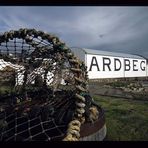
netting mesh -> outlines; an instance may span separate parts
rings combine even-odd
[[[56,37],[47,33],[33,29],[21,29],[16,31],[11,30],[0,35],[0,140],[5,141],[14,140],[12,141],[21,140],[23,141],[28,140],[61,140],[66,136],[65,140],[73,140],[78,140],[80,137],[80,124],[85,122],[85,117],[89,118],[90,110],[89,110],[92,105],[91,99],[84,100],[87,93],[87,74],[85,64],[78,60],[67,46]],[[91,108],[92,112],[95,109]]]
[[[4,100],[3,105],[1,105],[0,119],[1,123],[1,132],[0,130],[1,135],[0,136],[1,140],[7,140],[5,141],[14,140],[62,140],[63,137],[66,133],[67,125],[72,119],[74,108],[74,99],[72,95],[74,93],[66,94],[68,93],[63,91],[61,92],[56,92],[54,97],[47,100],[40,100],[42,99],[42,94],[38,91],[36,95],[40,95],[40,99],[34,96],[34,100],[32,99],[24,100],[20,100],[17,102],[18,100],[13,100],[16,99],[20,99],[18,98],[8,98],[11,100]],[[56,96],[60,96],[60,100],[58,97]],[[31,95],[30,98],[33,98]]]
[[[34,84],[35,78],[40,75],[43,79],[44,81],[46,78],[46,82],[48,85],[57,83],[59,83],[55,81],[59,81],[62,80],[64,70],[68,69],[69,66],[64,56],[64,53],[59,53],[58,49],[53,48],[53,44],[50,43],[45,40],[41,39],[41,37],[35,37],[35,35],[27,35],[24,39],[14,38],[10,41],[2,42],[0,46],[0,57],[2,58],[0,62],[0,66],[2,67],[3,72],[8,71],[15,71],[17,75],[16,78],[16,85],[20,85],[25,84],[22,86],[29,84]],[[27,74],[27,77],[24,77],[24,74]]]
[[[8,122],[7,128],[9,129],[4,128],[2,129],[1,136],[1,140],[10,141],[38,141],[36,140],[43,141],[58,140],[58,138],[61,139],[64,135],[65,129],[66,129],[65,125],[58,125],[56,124],[54,119],[48,119],[47,121],[43,121],[41,118],[41,116],[35,117],[31,119],[27,116],[18,116],[17,113],[13,113],[15,114],[10,114],[8,117],[6,114],[5,123],[6,125]]]

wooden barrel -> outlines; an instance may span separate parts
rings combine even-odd
[[[107,131],[106,127],[105,120],[104,110],[100,107],[99,111],[100,115],[98,119],[98,120],[93,123],[86,123],[81,126],[80,136],[81,135],[80,141],[103,141],[103,140],[106,136]]]

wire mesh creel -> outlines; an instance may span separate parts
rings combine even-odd
[[[80,128],[83,123],[90,120],[89,116],[91,111],[92,106],[96,106],[89,96],[87,85],[88,78],[86,68],[84,62],[80,61],[72,52],[69,47],[57,37],[53,35],[32,29],[25,29],[13,30],[4,33],[0,35],[0,74],[1,72],[0,81],[0,119],[0,137],[2,141],[17,140],[27,141],[30,140],[47,140],[45,141],[53,140],[76,141],[80,139]]]

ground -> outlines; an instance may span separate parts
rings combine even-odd
[[[144,100],[141,99],[137,100],[139,99],[134,100],[134,99],[118,97],[113,97],[101,96],[97,93],[95,93],[99,87],[98,88],[96,84],[96,87],[93,86],[93,91],[91,87],[90,90],[91,94],[95,101],[97,103],[102,106],[105,111],[106,124],[107,128],[107,136],[105,140],[110,141],[147,141],[148,139],[148,100],[144,99]]]

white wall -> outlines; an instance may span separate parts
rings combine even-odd
[[[148,63],[146,67],[147,67],[146,70],[147,68],[147,77],[148,77]]]
[[[87,68],[89,79],[106,78],[114,78],[131,77],[141,77],[146,76],[146,60],[138,59],[134,59],[118,57],[106,56],[100,55],[86,54],[86,61],[85,61]],[[130,61],[125,61],[128,60]],[[130,63],[130,67],[129,65]],[[126,72],[125,70],[126,68]]]
[[[146,76],[146,60],[138,59],[129,59],[125,58],[124,61],[126,59],[130,61],[126,62],[130,64],[130,69],[131,70],[127,71],[125,69],[125,77],[142,77]],[[127,66],[127,70],[129,67],[129,66]],[[126,68],[126,65],[125,66]]]

